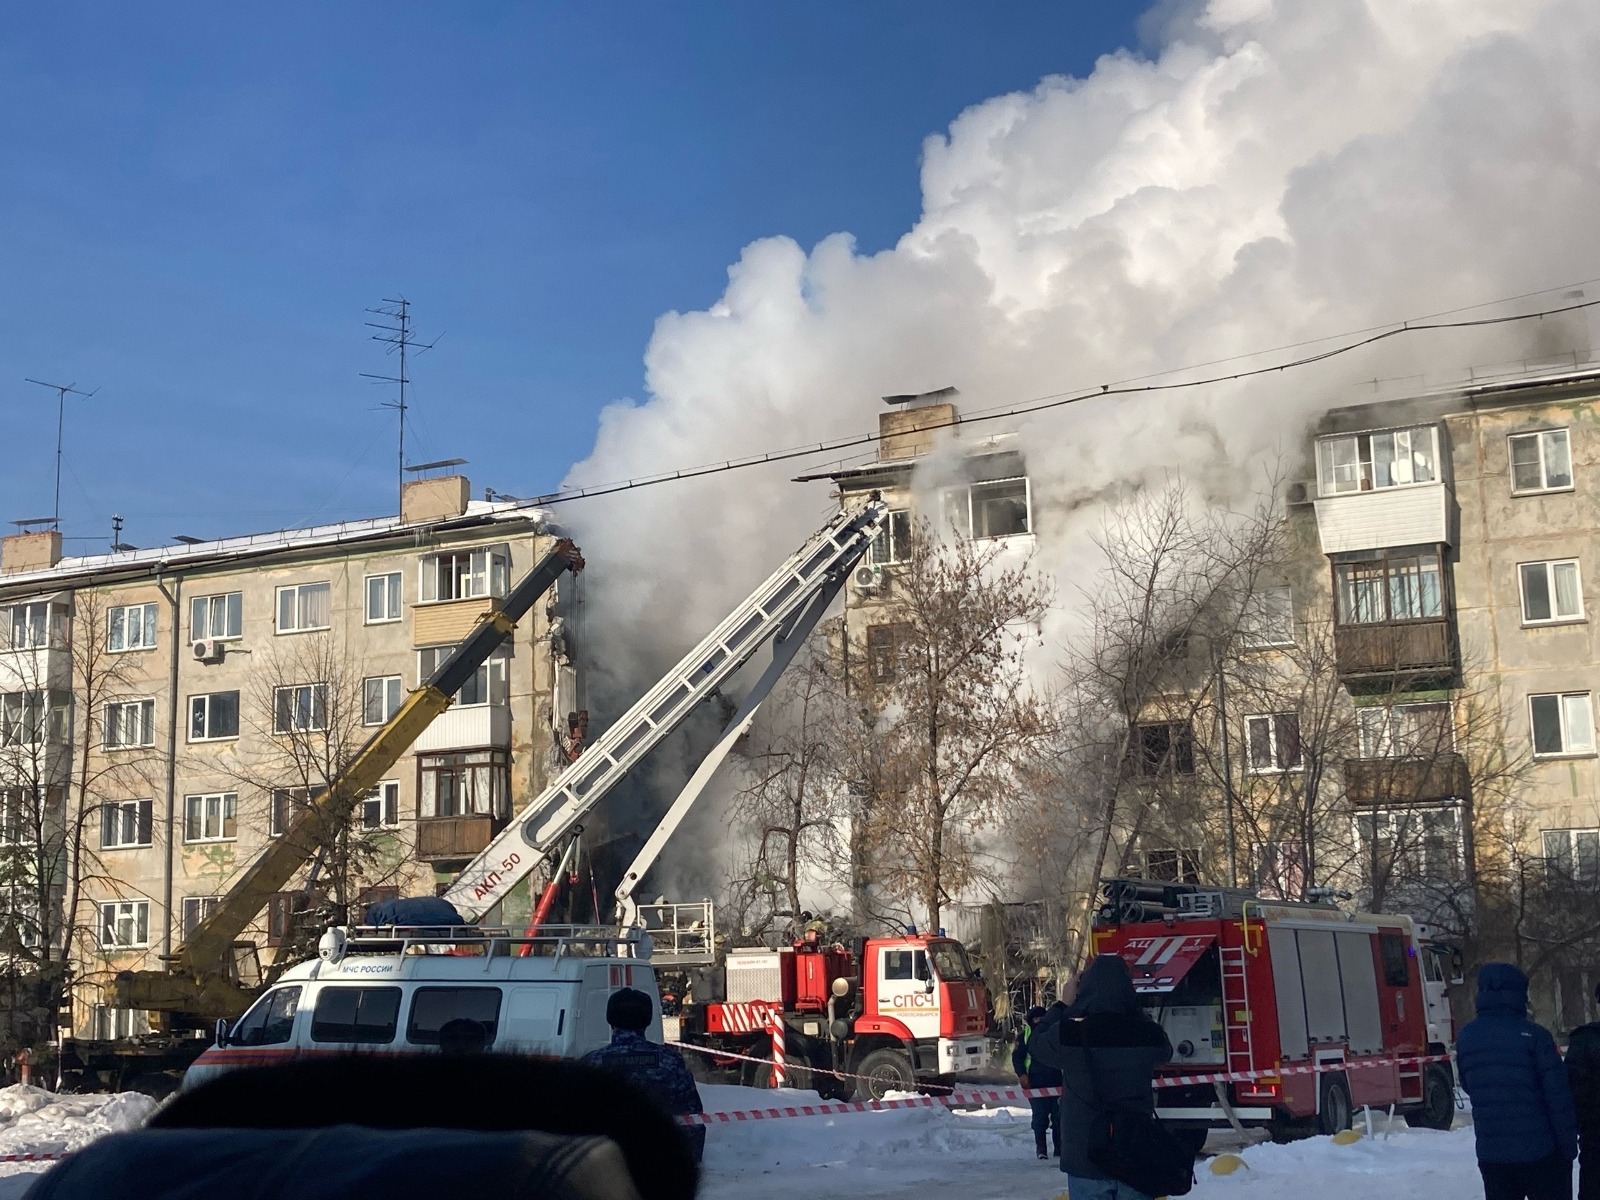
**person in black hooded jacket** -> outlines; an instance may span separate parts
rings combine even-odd
[[[1097,956],[1081,974],[1072,1005],[1056,1004],[1037,1025],[1028,1043],[1032,1058],[1062,1071],[1061,1124],[1063,1135],[1060,1169],[1068,1175],[1068,1190],[1073,1200],[1151,1200],[1147,1195],[1109,1177],[1089,1159],[1089,1131],[1097,1113],[1117,1109],[1154,1109],[1154,1069],[1171,1059],[1172,1047],[1163,1029],[1143,1012],[1123,958],[1111,954]]]
[[[1577,1118],[1579,1134],[1579,1169],[1578,1200],[1600,1200],[1600,1022],[1592,1022],[1576,1028],[1570,1035],[1565,1063]],[[1600,987],[1596,987],[1596,1002],[1600,1005]]]

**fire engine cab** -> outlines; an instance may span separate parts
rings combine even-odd
[[[722,972],[722,1000],[684,1004],[677,1019],[680,1039],[724,1054],[691,1056],[707,1078],[765,1086],[771,1082],[771,1066],[748,1061],[772,1057],[771,1024],[776,1020],[783,1025],[787,1085],[816,1091],[826,1099],[872,1099],[985,1069],[993,1050],[988,990],[958,940],[910,932],[900,937],[859,939],[852,948],[822,945],[814,934],[778,950],[733,950],[727,955]]]
[[[1454,1076],[1449,1061],[1430,1061],[1447,1054],[1454,1032],[1446,990],[1454,950],[1431,941],[1428,929],[1401,915],[1344,912],[1331,904],[1278,901],[1235,890],[1127,879],[1105,879],[1093,936],[1096,953],[1114,953],[1125,959],[1148,1012],[1166,1030],[1175,1052],[1162,1074],[1200,1080],[1158,1090],[1158,1115],[1201,1139],[1208,1127],[1235,1124],[1268,1128],[1276,1138],[1347,1129],[1356,1107],[1395,1108],[1413,1125],[1448,1129],[1454,1112]],[[1254,1079],[1226,1083],[1220,1075],[1254,1073]]]

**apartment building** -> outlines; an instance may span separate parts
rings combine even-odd
[[[450,474],[407,484],[399,516],[89,557],[63,557],[58,532],[18,533],[0,546],[0,754],[0,798],[22,818],[4,832],[12,845],[34,838],[51,845],[48,931],[70,927],[75,1029],[80,1036],[123,1036],[147,1029],[146,1014],[107,1008],[99,988],[119,969],[155,968],[291,818],[472,627],[490,597],[502,595],[554,542],[547,513],[470,499],[467,479]],[[578,681],[563,617],[576,585],[565,576],[363,804],[340,846],[273,902],[250,933],[265,963],[290,934],[294,913],[312,901],[353,906],[400,894],[432,894],[503,828],[513,811],[564,762]],[[37,899],[20,916],[39,922]]]

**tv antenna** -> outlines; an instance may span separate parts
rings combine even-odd
[[[398,441],[397,482],[402,491],[405,475],[405,454],[404,450],[406,415],[408,407],[407,389],[410,382],[407,372],[408,353],[420,354],[433,348],[439,339],[429,343],[419,343],[414,337],[407,298],[401,297],[396,299],[385,298],[381,306],[368,308],[367,312],[384,319],[377,322],[365,322],[367,326],[379,331],[371,335],[372,339],[386,345],[386,353],[397,355],[398,363],[396,376],[360,373],[362,377],[377,381],[397,384],[397,400],[384,402],[380,406],[397,411],[399,428]]]
[[[25,377],[27,382],[56,391],[58,395],[58,423],[56,449],[53,519],[58,529],[60,509],[59,499],[63,453],[64,411],[65,397],[70,394],[89,398],[96,394],[100,388],[85,392],[76,388],[75,384],[62,385]]]

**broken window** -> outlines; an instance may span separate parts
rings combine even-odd
[[[1195,771],[1194,740],[1192,727],[1189,721],[1139,724],[1134,728],[1133,747],[1138,773],[1146,778],[1168,775],[1193,775]]]

